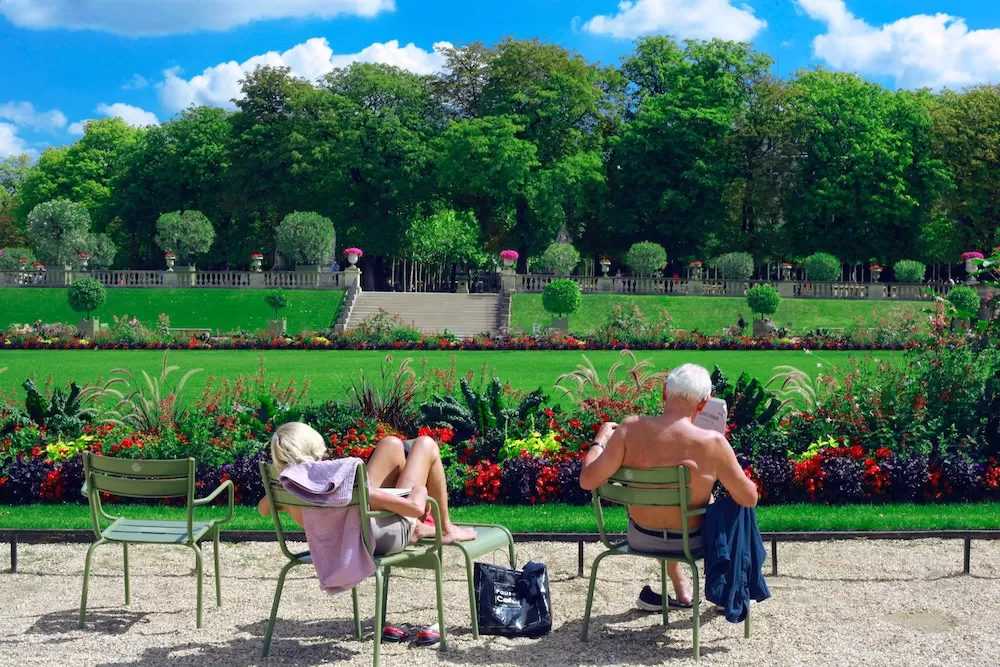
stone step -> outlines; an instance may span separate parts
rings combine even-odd
[[[500,296],[493,294],[402,293],[374,292],[364,292],[359,295],[351,314],[347,329],[356,328],[361,322],[382,311],[396,314],[406,323],[425,333],[449,332],[462,337],[467,337],[484,333],[496,333],[499,316]]]

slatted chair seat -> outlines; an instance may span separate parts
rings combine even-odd
[[[96,541],[88,548],[85,563],[79,620],[79,628],[85,627],[86,610],[93,553],[101,544],[114,543],[122,545],[126,605],[130,604],[129,544],[158,544],[186,546],[195,553],[197,595],[196,626],[202,628],[203,604],[203,555],[199,542],[205,539],[213,540],[214,574],[217,605],[221,607],[221,588],[219,554],[220,527],[233,517],[235,488],[228,479],[205,498],[195,499],[195,460],[191,458],[178,460],[130,460],[107,457],[85,452],[83,457],[84,467],[84,485],[82,491],[88,498]],[[131,498],[182,498],[186,500],[187,517],[184,521],[137,519],[108,515],[100,499],[102,493]],[[194,521],[194,508],[211,504],[226,491],[228,514],[222,520]]]
[[[119,518],[101,532],[103,536],[107,541],[134,543],[163,544],[185,544],[189,541],[187,521],[162,521]],[[213,520],[203,522],[193,522],[191,536],[196,542],[207,536],[216,524]]]

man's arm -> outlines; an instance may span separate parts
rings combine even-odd
[[[744,507],[756,507],[758,500],[758,493],[756,485],[746,476],[736,457],[734,450],[724,436],[717,434],[716,445],[720,454],[718,466],[718,478],[729,494],[736,503]]]
[[[604,483],[622,466],[625,452],[625,432],[629,423],[635,421],[635,417],[629,417],[620,426],[609,422],[604,424],[595,439],[593,444],[588,451],[583,463],[580,478],[580,486],[585,490],[592,490]]]

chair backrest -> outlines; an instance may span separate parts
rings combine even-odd
[[[95,533],[100,536],[100,517],[111,520],[118,518],[109,515],[104,511],[101,501],[101,493],[122,497],[150,499],[185,497],[188,511],[188,537],[192,538],[192,532],[195,485],[195,458],[171,460],[135,460],[102,456],[91,452],[85,452],[83,457],[84,469],[84,490],[89,500]]]
[[[646,469],[622,467],[603,484],[593,491],[593,500],[601,539],[610,549],[613,545],[607,538],[603,518],[602,500],[626,506],[661,507],[666,508],[675,507],[680,510],[681,520],[681,531],[685,555],[690,558],[688,523],[691,518],[705,513],[705,509],[688,509],[691,502],[690,471],[685,465]]]
[[[280,548],[287,558],[295,560],[298,555],[291,552],[287,546],[279,512],[279,507],[288,507],[330,509],[303,500],[286,491],[279,480],[279,472],[273,464],[262,461],[258,464]],[[351,508],[356,507],[360,510],[362,535],[366,547],[371,553],[373,546],[369,519],[386,513],[374,513],[370,511],[366,467],[362,464],[358,466],[355,478],[353,495],[350,502],[346,507]]]

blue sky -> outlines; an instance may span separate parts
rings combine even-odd
[[[777,59],[775,71],[783,77],[799,68],[816,65],[860,73],[891,88],[959,87],[979,83],[1000,83],[1000,2],[989,0],[590,0],[0,0],[0,157],[74,141],[86,119],[114,115],[138,125],[162,122],[193,103],[229,106],[243,71],[259,63],[286,64],[302,77],[313,78],[355,60],[388,62],[423,74],[440,69],[441,59],[433,47],[442,43],[493,42],[505,36],[536,37],[564,45],[593,60],[615,64],[638,36],[649,34],[748,40]]]

